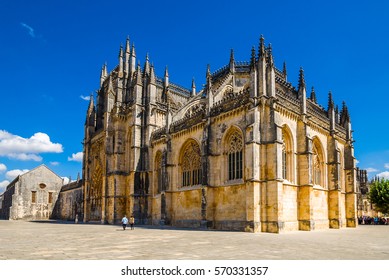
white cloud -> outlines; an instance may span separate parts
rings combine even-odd
[[[366,170],[368,173],[377,172],[380,170],[370,167],[368,168],[366,168]]]
[[[90,100],[90,96],[86,96],[80,95],[80,98],[86,101],[89,101]]]
[[[384,166],[385,169],[389,169],[389,163],[385,163]]]
[[[25,173],[29,171],[28,169],[22,169],[24,170],[17,169],[13,169],[15,170],[11,170],[7,172],[6,171],[5,177],[11,181],[16,178],[16,177]]]
[[[61,163],[57,162],[51,162],[49,163],[53,166],[57,166]]]
[[[71,161],[82,162],[83,158],[83,152],[79,152],[75,154],[73,153],[71,157],[68,157],[68,161]]]
[[[0,163],[0,173],[1,173],[7,170],[7,168],[5,164]]]
[[[389,179],[389,171],[385,171],[377,174],[375,175],[381,178],[384,178]]]
[[[65,185],[69,183],[69,178],[67,177],[62,177],[63,181],[64,186]]]
[[[34,29],[30,26],[22,22],[21,23],[20,22],[21,26],[27,29],[30,36],[34,38],[35,38],[35,34]]]
[[[69,183],[70,182],[74,182],[77,180],[74,180],[69,177],[62,177],[63,181],[64,186],[65,185]]]
[[[4,192],[6,187],[9,185],[10,181],[6,180],[2,181],[0,183],[0,194]]]
[[[41,153],[59,153],[63,152],[63,148],[61,144],[57,143],[52,143],[49,136],[44,133],[38,132],[29,138],[24,138],[17,135],[14,135],[4,130],[0,130],[0,156],[6,156],[9,158],[26,161],[28,160],[41,161],[42,157],[38,155]]]
[[[361,162],[358,160],[356,160],[356,164],[359,164]]]

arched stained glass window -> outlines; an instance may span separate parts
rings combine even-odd
[[[156,156],[155,161],[155,169],[156,179],[157,193],[159,193],[163,190],[164,190],[163,186],[162,169],[162,153],[159,151]]]
[[[228,179],[230,180],[241,179],[243,178],[243,138],[240,132],[236,130],[231,133],[227,139],[228,151]]]
[[[323,155],[320,146],[316,143],[314,143],[313,148],[313,156],[312,160],[313,166],[313,183],[316,185],[321,185],[321,187],[324,183],[324,178],[323,180],[324,172],[324,164]]]
[[[201,166],[201,157],[200,148],[198,144],[194,141],[190,141],[190,142],[184,145],[181,155],[182,182],[182,186],[189,186],[201,184],[202,173]]]
[[[293,181],[293,148],[291,136],[286,127],[284,127],[282,133],[283,142],[282,149],[282,173],[283,179],[285,179],[291,182]]]

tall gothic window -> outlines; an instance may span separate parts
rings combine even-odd
[[[323,179],[324,171],[324,166],[323,155],[320,148],[317,143],[314,143],[313,148],[313,183],[316,185],[323,185],[324,181]]]
[[[238,131],[234,131],[228,138],[227,140],[228,150],[228,179],[231,180],[238,179],[242,179],[243,177],[243,139],[242,135]]]
[[[191,141],[185,145],[181,154],[182,179],[182,186],[189,186],[201,184],[202,171],[201,168],[201,155],[199,145],[195,141]]]
[[[287,132],[286,128],[284,128],[282,134],[283,141],[282,150],[282,173],[283,179],[285,179],[291,182],[293,181],[293,153],[292,142],[291,138],[290,133]]]
[[[284,142],[282,146],[282,174],[284,179],[287,179],[288,177],[287,166],[288,168],[287,163],[287,154],[285,142]]]
[[[157,188],[157,192],[159,193],[164,189],[163,186],[162,169],[162,153],[160,152],[158,152],[155,159],[155,171],[156,177],[157,183],[156,181]]]

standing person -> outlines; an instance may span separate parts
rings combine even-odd
[[[130,220],[130,224],[131,230],[134,230],[134,226],[135,220],[133,215],[131,215]]]
[[[128,220],[125,214],[124,217],[122,219],[122,224],[123,230],[125,230],[128,223]]]

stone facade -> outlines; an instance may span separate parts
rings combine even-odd
[[[11,182],[7,187],[5,191],[2,195],[2,201],[0,209],[0,218],[5,219],[18,220],[16,219],[37,220],[44,220],[50,218],[56,201],[62,185],[63,185],[63,179],[57,175],[47,167],[45,165],[41,165],[24,174],[20,175]]]
[[[298,89],[288,81],[285,63],[281,71],[275,67],[271,46],[266,47],[262,36],[257,50],[252,49],[250,62],[236,62],[232,50],[228,64],[211,74],[209,65],[206,72],[206,85],[197,92],[194,80],[191,89],[186,89],[170,82],[167,67],[163,78],[157,77],[147,55],[143,68],[135,63],[136,59],[135,48],[127,41],[125,49],[120,48],[118,65],[109,73],[105,64],[102,68],[96,106],[92,95],[87,113],[85,127],[83,174],[84,202],[84,221],[98,221],[102,223],[118,223],[123,215],[135,214],[137,223],[154,224],[165,224],[188,227],[206,227],[225,230],[258,231],[279,233],[285,231],[348,227],[356,227],[356,177],[354,152],[350,117],[347,106],[343,103],[340,113],[329,92],[327,110],[317,103],[314,88],[307,98],[304,72],[300,68]]]
[[[357,211],[358,217],[362,217],[365,216],[370,217],[381,216],[379,212],[374,209],[374,205],[370,202],[369,198],[370,186],[371,182],[375,182],[373,181],[379,178],[373,178],[370,182],[368,181],[367,170],[360,170],[358,167],[356,171],[357,175],[356,177],[357,181]]]
[[[53,219],[67,220],[76,221],[74,220],[83,221],[83,213],[84,209],[83,205],[84,199],[83,200],[84,193],[83,195],[82,181],[78,178],[76,181],[68,183],[61,188],[59,195],[54,207],[52,215]]]

